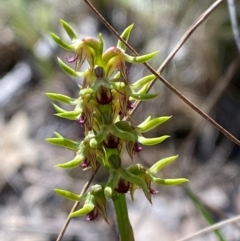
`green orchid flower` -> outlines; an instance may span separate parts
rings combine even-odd
[[[167,185],[169,186],[178,185],[189,181],[185,178],[165,179],[159,178],[156,176],[157,172],[161,170],[164,167],[174,161],[175,161],[178,156],[173,156],[166,158],[162,159],[154,164],[153,166],[148,169],[149,168],[146,168],[140,164],[136,164],[132,165],[127,168],[127,171],[136,176],[142,179],[148,187],[146,192],[144,188],[143,191],[146,197],[149,201],[151,204],[151,196],[156,194],[157,192],[151,187],[151,183],[154,183],[160,185]],[[132,200],[134,199],[134,194],[135,190],[139,188],[139,186],[135,184],[131,183],[130,186],[130,192]]]

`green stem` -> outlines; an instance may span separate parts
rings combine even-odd
[[[120,238],[120,241],[134,241],[134,236],[133,231],[128,215],[128,211],[126,201],[125,194],[114,194],[112,198],[114,204],[117,220]]]

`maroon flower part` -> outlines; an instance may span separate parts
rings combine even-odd
[[[111,103],[113,97],[112,96],[111,90],[103,86],[101,86],[97,89],[96,94],[96,98],[98,102],[98,103],[103,105]]]
[[[135,142],[133,146],[133,150],[135,153],[139,153],[142,149],[142,147],[137,143],[139,142]]]
[[[120,179],[116,188],[115,189],[117,192],[122,193],[127,193],[129,191],[130,187],[130,183],[127,181],[121,178]]]
[[[97,208],[94,208],[91,212],[86,215],[86,219],[87,221],[91,221],[95,220],[98,216],[98,212]]]
[[[85,117],[84,113],[82,113],[78,121],[78,123],[82,126],[85,124],[86,120],[86,115]]]
[[[129,101],[127,103],[127,107],[128,109],[132,109],[136,106],[134,104]]]
[[[119,138],[114,136],[115,135],[110,134],[109,133],[107,137],[104,141],[104,145],[109,148],[112,149],[117,148],[119,144]]]
[[[74,56],[66,58],[66,60],[68,63],[72,63],[76,61],[78,57],[77,55],[75,56]]]
[[[135,106],[132,102],[128,101],[127,102],[127,106],[126,104],[127,109],[131,109],[130,110],[134,108]],[[119,113],[119,115],[125,115],[127,114],[123,112],[125,111],[120,110]]]
[[[97,78],[100,79],[98,78],[103,78],[105,75],[104,69],[101,67],[96,67],[94,70],[94,72]]]
[[[86,157],[83,162],[82,162],[80,166],[83,168],[83,169],[88,167],[89,165],[90,167],[90,162]]]
[[[153,195],[155,195],[159,192],[155,190],[150,187],[149,190],[149,192]]]

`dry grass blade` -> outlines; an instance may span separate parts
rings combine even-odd
[[[220,228],[228,224],[234,223],[235,222],[240,221],[240,216],[236,216],[238,217],[231,218],[227,220],[220,222],[211,226],[201,230],[195,233],[181,239],[175,240],[178,241],[185,241],[200,235],[202,235],[212,231]]]

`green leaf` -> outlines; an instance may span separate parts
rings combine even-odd
[[[58,62],[63,71],[67,74],[74,77],[80,77],[84,76],[84,73],[86,72],[79,72],[71,68],[67,65],[59,58],[58,57]]]
[[[144,124],[141,124],[137,127],[139,128],[141,133],[147,132],[152,129],[165,122],[171,118],[171,116],[165,116],[161,117],[155,118],[149,121]]]
[[[155,75],[149,75],[144,77],[132,84],[131,85],[132,88],[138,88],[143,86],[147,84],[155,79],[156,79]]]
[[[75,101],[76,100],[72,98],[65,95],[60,94],[56,93],[46,93],[46,94],[49,98],[54,100],[60,102],[68,104],[72,104],[72,105],[76,104]]]
[[[138,138],[138,142],[144,145],[154,145],[158,144],[162,142],[166,139],[170,137],[171,136],[165,135],[160,137],[154,138],[146,138],[142,136],[139,136]]]
[[[78,37],[74,30],[73,29],[68,23],[61,19],[60,22],[63,27],[71,40],[75,40],[79,38]]]
[[[158,52],[159,51],[154,51],[156,52],[152,52],[152,53],[140,56],[131,56],[125,53],[123,53],[124,57],[125,57],[125,61],[132,63],[136,63],[135,64],[139,63],[143,63],[148,61],[152,59]]]
[[[75,51],[75,47],[73,45],[69,44],[68,44],[55,34],[54,33],[50,33],[52,38],[58,45],[64,49],[71,51]]]
[[[58,195],[70,200],[75,201],[79,201],[83,199],[84,198],[80,195],[78,195],[69,191],[60,189],[54,189],[55,193],[58,194]]]
[[[157,173],[166,166],[168,165],[177,159],[178,155],[174,156],[173,156],[162,159],[155,163],[149,170],[151,173],[155,174]]]
[[[46,141],[50,143],[55,145],[60,146],[73,151],[77,151],[79,147],[79,142],[72,141],[72,140],[61,137],[62,138],[59,137],[55,138],[47,138]]]
[[[134,25],[135,24],[132,24],[129,26],[122,32],[121,37],[127,42],[129,38],[131,32]],[[126,45],[120,40],[118,40],[117,44],[117,48],[119,48],[123,50],[124,52],[126,49]]]

